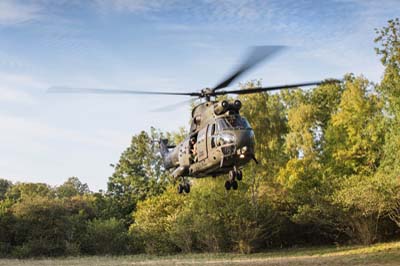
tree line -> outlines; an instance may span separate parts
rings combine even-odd
[[[247,253],[298,245],[347,244],[368,244],[400,238],[400,20],[389,20],[387,26],[376,30],[376,52],[385,68],[382,80],[376,85],[362,76],[347,74],[341,84],[323,84],[311,90],[295,90],[239,96],[243,104],[241,113],[249,120],[255,132],[257,165],[251,163],[244,168],[244,178],[237,191],[225,191],[222,178],[195,179],[191,194],[177,195],[175,182],[163,168],[160,155],[151,141],[164,135],[154,129],[133,136],[130,146],[123,152],[109,180],[106,191],[93,192],[76,177],[71,177],[62,185],[55,187],[39,183],[14,183],[0,178],[0,256],[9,257],[51,256],[93,254],[134,254],[138,253],[167,254],[182,252],[238,252]],[[182,128],[179,132],[163,134],[177,144],[186,134]],[[261,81],[252,81],[241,85],[243,89],[259,86]]]

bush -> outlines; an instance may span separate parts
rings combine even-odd
[[[274,234],[278,232],[278,221],[275,213],[272,209],[267,198],[262,193],[254,195],[248,184],[242,183],[240,191],[225,191],[222,180],[212,180],[196,180],[196,188],[188,195],[178,195],[175,188],[171,187],[162,195],[150,198],[143,202],[139,203],[134,218],[135,222],[130,229],[130,233],[140,239],[143,244],[145,252],[161,254],[179,252],[177,251],[190,252],[196,251],[221,252],[237,251],[243,253],[249,253],[266,247]]]
[[[39,196],[31,198],[27,198],[17,203],[13,207],[16,222],[14,226],[15,234],[15,241],[17,246],[19,246],[15,252],[20,256],[58,256],[64,254],[68,231],[70,230],[70,225],[67,218],[68,213],[62,202],[57,200]]]
[[[138,242],[142,244],[146,253],[157,254],[162,254],[173,253],[179,251],[178,247],[172,240],[170,235],[173,227],[174,227],[178,216],[183,207],[186,199],[177,193],[174,187],[169,187],[166,192],[159,196],[153,197],[139,203],[137,207],[137,210],[134,215],[134,219],[135,223],[130,227],[130,233]]]
[[[124,254],[128,252],[130,244],[129,237],[127,233],[127,230],[124,226],[123,222],[113,218],[107,220],[95,219],[87,223],[87,232],[81,247],[83,251],[92,254],[104,255],[107,254]]]

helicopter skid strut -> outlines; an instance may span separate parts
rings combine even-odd
[[[227,181],[225,183],[225,188],[227,191],[231,189],[236,190],[238,189],[238,184],[237,180],[240,181],[242,180],[243,175],[241,170],[236,168],[236,166],[234,166],[233,170],[230,170],[229,173],[229,177]]]

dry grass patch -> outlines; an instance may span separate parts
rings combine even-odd
[[[176,265],[184,266],[187,265],[197,265],[256,266],[260,265],[275,266],[301,266],[333,265],[331,266],[348,265],[354,266],[363,265],[374,266],[378,265],[395,266],[400,266],[400,242],[378,244],[366,247],[361,246],[343,247],[306,248],[282,250],[265,253],[259,253],[248,255],[226,253],[214,254],[189,254],[157,257],[145,255],[125,256],[112,257],[106,256],[60,258],[54,259],[29,259],[25,260],[9,259],[0,259],[0,266],[20,266],[24,265],[41,266],[53,265],[68,266],[89,266],[146,265],[150,266],[157,265],[169,266]]]

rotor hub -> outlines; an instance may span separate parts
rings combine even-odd
[[[214,92],[213,89],[209,88],[205,88],[201,90],[201,92],[200,97],[202,98],[206,98],[207,101],[210,101],[210,97],[213,96],[214,96]]]

